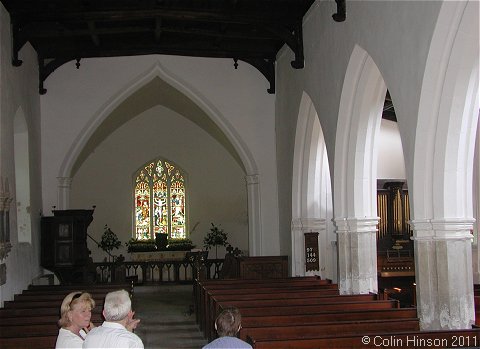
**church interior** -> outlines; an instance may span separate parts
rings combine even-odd
[[[379,347],[359,342],[363,334],[397,334],[397,348],[407,336],[454,345],[451,337],[476,338],[477,343],[462,341],[457,347],[480,347],[480,281],[478,239],[480,210],[479,71],[479,2],[475,0],[402,1],[304,0],[141,0],[136,2],[103,0],[0,0],[0,324],[0,347],[51,346],[53,336],[40,335],[55,325],[58,309],[45,315],[44,323],[14,324],[13,305],[31,290],[63,294],[72,287],[91,287],[100,299],[112,285],[134,288],[155,285],[192,285],[191,313],[204,341],[215,339],[214,313],[233,303],[240,308],[245,322],[238,336],[256,348],[316,348]],[[33,327],[28,339],[14,338],[14,326]],[[23,304],[30,317],[41,304]]]

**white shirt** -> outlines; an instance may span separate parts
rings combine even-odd
[[[93,328],[88,334],[83,344],[83,348],[128,348],[143,349],[144,347],[142,340],[135,334],[129,331],[122,325],[118,323],[105,321],[101,326]]]
[[[57,337],[55,349],[71,349],[82,348],[82,345],[86,334],[82,329],[80,332],[81,337],[80,337],[69,330],[67,329],[61,328],[59,331],[58,337]]]

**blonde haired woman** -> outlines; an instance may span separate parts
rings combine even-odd
[[[58,324],[60,328],[55,347],[56,349],[65,348],[81,348],[87,332],[94,327],[91,321],[91,312],[95,306],[95,302],[89,293],[85,293],[78,291],[68,294],[63,300],[60,311],[61,316]]]

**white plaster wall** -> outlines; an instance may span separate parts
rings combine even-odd
[[[381,179],[405,179],[406,177],[402,144],[397,123],[389,120],[382,120],[381,122],[378,146],[377,177]]]
[[[219,115],[224,123],[228,124],[251,155],[256,167],[260,183],[262,246],[262,255],[277,255],[279,251],[277,195],[274,113],[274,97],[266,92],[269,83],[257,70],[245,63],[241,63],[238,70],[233,69],[233,61],[225,59],[208,59],[166,56],[140,56],[82,60],[80,69],[76,70],[73,62],[66,64],[55,71],[46,81],[47,94],[41,97],[42,119],[42,170],[43,206],[45,211],[50,211],[51,207],[57,203],[57,177],[63,161],[80,136],[97,115],[113,98],[156,65],[160,66]]]
[[[135,171],[149,161],[158,157],[162,157],[175,163],[186,172],[187,194],[187,213],[190,224],[189,230],[199,223],[190,237],[198,248],[203,248],[203,239],[209,231],[211,221],[228,233],[228,242],[239,249],[248,251],[248,222],[245,173],[226,150],[206,132],[182,116],[162,106],[157,106],[137,116],[122,126],[105,139],[87,159],[73,178],[71,200],[72,208],[88,208],[96,204],[94,219],[89,228],[90,234],[99,242],[105,224],[109,225],[123,243],[132,237],[133,227],[133,202],[132,181]],[[89,239],[88,244],[94,261],[101,261],[106,255]],[[117,255],[121,253],[128,258],[124,245],[122,249],[113,251]],[[224,249],[219,249],[219,257],[223,256]]]
[[[355,1],[347,2],[347,21],[338,24],[332,20],[331,15],[336,12],[336,3],[329,1],[317,1],[312,7],[304,20],[304,32],[305,68],[301,70],[294,70],[289,66],[294,54],[285,47],[278,56],[277,67],[276,131],[278,145],[277,160],[278,168],[280,225],[282,240],[286,242],[288,223],[291,219],[291,180],[294,132],[301,94],[304,90],[309,94],[317,110],[324,134],[330,163],[330,170],[334,168],[334,148],[339,106],[345,73],[353,48],[357,44],[367,51],[378,67],[392,96],[404,149],[405,165],[408,173],[413,157],[414,139],[421,84],[428,49],[440,7],[442,1]],[[332,183],[336,179],[332,176]]]
[[[32,226],[32,243],[18,243],[18,238],[15,206],[11,205],[10,233],[11,231],[12,250],[6,259],[0,262],[6,264],[7,274],[7,282],[0,287],[0,302],[13,299],[13,294],[21,292],[34,278],[42,273],[39,263],[40,215],[41,206],[40,173],[40,104],[37,86],[38,78],[37,59],[35,51],[28,44],[19,52],[24,64],[20,67],[11,66],[11,41],[9,15],[0,3],[0,173],[4,178],[8,177],[9,181],[10,192],[15,196],[14,137],[14,127],[13,122],[15,114],[20,110],[25,116],[29,133],[30,172]]]

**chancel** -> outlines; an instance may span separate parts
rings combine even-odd
[[[347,0],[123,1],[0,0],[0,348],[54,347],[60,301],[72,290],[90,291],[100,308],[105,294],[116,285],[130,291],[142,321],[137,331],[147,347],[201,347],[216,337],[214,322],[217,314],[228,307],[238,307],[243,317],[238,337],[257,348],[289,347],[306,348],[376,347],[361,340],[365,334],[393,336],[401,343],[410,336],[426,342],[436,339],[445,347],[472,347],[476,342],[451,343],[454,337],[480,338],[480,281],[478,239],[480,210],[479,73],[479,1],[351,1]],[[187,303],[180,314],[200,340],[189,344],[169,342],[152,333],[160,321],[175,339],[169,306]],[[101,323],[101,309],[95,308],[91,319]],[[161,310],[152,305],[164,302]]]

